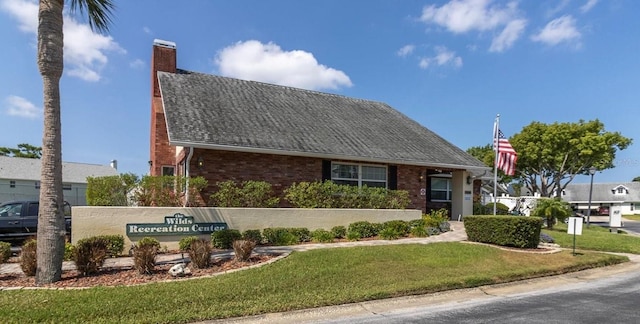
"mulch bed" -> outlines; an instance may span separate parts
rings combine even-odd
[[[62,280],[55,283],[39,286],[49,288],[85,288],[101,286],[128,286],[158,282],[173,281],[188,278],[194,278],[210,276],[226,271],[243,268],[265,262],[278,256],[276,255],[259,255],[251,257],[248,261],[244,262],[237,261],[233,259],[216,260],[211,267],[203,269],[195,269],[190,265],[187,267],[191,270],[191,274],[184,277],[172,277],[167,271],[175,264],[164,264],[156,265],[154,272],[151,274],[139,274],[137,270],[130,268],[103,268],[98,274],[90,276],[81,276],[77,270],[63,271]],[[4,288],[13,287],[37,287],[35,281],[35,277],[28,277],[23,274],[9,273],[11,274],[0,274],[0,287]]]

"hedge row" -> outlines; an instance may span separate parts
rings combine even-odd
[[[539,245],[541,228],[543,224],[543,219],[539,217],[490,216],[466,216],[464,219],[464,224],[467,235],[469,241],[479,242],[521,248],[535,248]]]

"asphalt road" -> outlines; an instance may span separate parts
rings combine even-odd
[[[640,323],[640,312],[638,308],[640,301],[640,256],[629,255],[632,262],[604,268],[594,269],[545,278],[541,278],[506,284],[451,291],[435,294],[397,298],[290,312],[208,322],[207,323],[313,323],[319,324],[362,323],[528,323]]]

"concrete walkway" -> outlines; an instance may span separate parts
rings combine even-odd
[[[451,231],[434,236],[422,238],[404,238],[396,240],[378,240],[358,241],[331,243],[308,243],[290,246],[259,246],[255,248],[254,253],[261,254],[278,254],[289,253],[293,251],[306,251],[315,249],[363,246],[390,245],[391,244],[427,244],[437,242],[445,242],[464,241],[468,239],[462,222],[454,221],[450,221]],[[106,258],[104,265],[105,268],[118,268],[133,267],[133,257]],[[156,258],[156,263],[160,264],[171,263],[179,263],[188,260],[188,253],[179,253],[177,254],[159,254]],[[0,274],[18,273],[22,273],[19,263],[5,263],[0,265]],[[212,258],[227,258],[233,256],[233,252],[228,250],[223,251],[216,251],[212,253]],[[64,261],[62,267],[64,271],[76,269],[74,263],[70,261]]]

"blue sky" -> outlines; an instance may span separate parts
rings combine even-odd
[[[608,131],[617,131],[637,142],[616,156],[616,168],[596,174],[595,182],[626,182],[640,175],[640,145],[637,141],[640,105],[640,18],[640,0],[524,0],[520,1],[478,0],[421,1],[335,0],[312,1],[190,1],[140,0],[115,2],[117,6],[109,35],[93,34],[82,17],[65,16],[65,73],[61,81],[63,161],[105,164],[117,158],[120,171],[143,175],[149,170],[150,60],[153,39],[163,39],[177,43],[178,68],[201,72],[299,87],[387,103],[463,149],[490,143],[494,118],[500,113],[500,127],[508,138],[533,121],[548,123],[600,119]],[[42,86],[36,63],[37,0],[0,0],[0,38],[5,43],[0,64],[0,117],[4,121],[0,146],[16,147],[20,142],[41,146],[42,122]],[[586,175],[574,181],[588,182]]]

